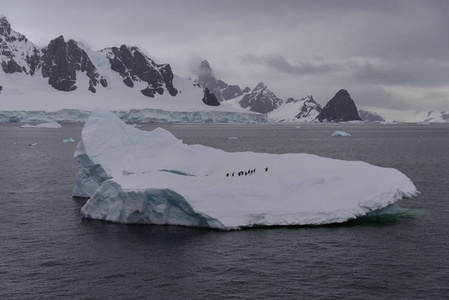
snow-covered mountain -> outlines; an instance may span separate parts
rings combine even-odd
[[[245,121],[253,122],[266,121],[266,117],[226,103],[217,107],[207,106],[203,101],[204,96],[203,89],[189,79],[180,78],[174,74],[169,64],[158,64],[138,48],[125,45],[107,48],[99,51],[93,51],[81,43],[70,39],[66,41],[62,35],[50,41],[48,45],[41,48],[33,44],[23,35],[13,30],[6,17],[0,15],[0,61],[2,69],[0,73],[0,119],[21,121],[29,119],[23,112],[38,111],[44,119],[52,116],[49,112],[59,112],[55,115],[85,116],[85,112],[97,107],[118,111],[124,114],[131,109],[146,110],[145,118],[157,121],[159,117],[163,120],[178,121]],[[176,115],[183,119],[175,119]]]
[[[257,85],[253,90],[247,87],[242,91],[239,86],[232,86],[227,84],[223,81],[215,77],[208,61],[205,60],[200,63],[198,79],[194,80],[207,89],[214,89],[214,94],[224,103],[233,103],[237,107],[242,107],[250,111],[258,112],[267,114],[270,120],[275,122],[286,121],[296,121],[309,122],[314,121],[317,115],[322,111],[322,106],[316,103],[312,96],[308,96],[299,100],[289,98],[285,100],[278,97],[262,82]],[[206,94],[211,94],[206,91]]]
[[[314,121],[323,109],[311,96],[299,100],[278,98],[265,84],[261,83],[252,91],[248,88],[242,89],[237,85],[230,85],[221,80],[216,79],[208,62],[202,61],[198,78],[194,81],[177,76],[168,64],[157,63],[137,47],[124,45],[95,51],[72,39],[66,40],[62,35],[52,40],[44,47],[38,47],[21,34],[13,30],[7,18],[0,15],[0,121],[60,120],[65,117],[72,121],[85,120],[87,112],[97,107],[115,111],[122,116],[133,115],[132,120],[138,121],[136,110],[144,111],[141,115],[142,119],[153,121],[220,122],[256,122],[265,121],[269,118],[275,121]],[[368,110],[377,112],[385,121],[410,122],[449,122],[449,113],[442,111],[428,111],[422,112],[383,110],[377,108]]]
[[[386,120],[376,112],[372,111],[360,110],[358,110],[358,113],[362,121],[367,122],[383,122]]]
[[[284,101],[276,96],[273,92],[270,91],[266,85],[262,81],[249,93],[245,94],[239,103],[243,108],[249,108],[250,111],[261,113],[268,113],[279,107]]]
[[[415,123],[449,123],[449,112],[443,111],[422,111],[400,110],[382,109],[376,108],[376,112],[387,122],[395,122],[400,123],[404,122],[404,123],[408,122]]]
[[[137,86],[142,95],[149,97],[154,97],[156,93],[161,95],[167,93],[174,97],[178,94],[178,90],[173,86],[174,75],[169,64],[157,64],[136,47],[129,47],[123,44],[120,48],[112,47],[96,52],[85,49],[84,45],[73,40],[66,41],[62,35],[50,41],[48,45],[40,49],[20,34],[11,29],[11,25],[5,17],[0,17],[1,62],[3,71],[7,74],[20,73],[31,76],[41,76],[47,80],[49,85],[60,91],[70,92],[79,89],[86,89],[92,93],[96,93],[98,89],[109,87],[106,74],[111,70],[119,74],[123,84],[130,88]]]
[[[204,59],[200,64],[198,72],[198,77],[196,81],[203,89],[207,89],[214,94],[219,102],[236,98],[251,90],[247,87],[242,90],[239,85],[230,85],[221,80],[216,79],[208,61]]]
[[[279,107],[268,114],[269,119],[278,122],[311,122],[316,121],[316,118],[321,111],[323,107],[315,101],[311,95],[298,100],[289,98],[282,103]]]
[[[11,25],[4,16],[0,16],[0,49],[1,65],[4,73],[9,74],[19,72],[19,73],[23,72],[27,74],[33,75],[39,66],[42,54],[41,50],[32,43],[23,35],[11,29]]]

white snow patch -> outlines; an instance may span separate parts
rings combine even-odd
[[[352,135],[344,131],[336,131],[331,135],[335,137],[338,136],[344,137],[346,136],[350,136]]]

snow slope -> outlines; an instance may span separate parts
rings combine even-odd
[[[13,74],[6,74],[0,71],[0,79],[4,87],[0,94],[0,122],[35,122],[74,121],[85,122],[91,111],[96,108],[101,108],[117,112],[125,122],[234,122],[240,123],[251,122],[267,122],[266,115],[254,113],[237,107],[231,102],[225,102],[216,108],[204,105],[202,101],[202,89],[197,87],[189,80],[174,76],[174,84],[180,92],[175,98],[166,93],[150,98],[137,93],[130,93],[128,87],[109,79],[117,74],[105,70],[103,74],[111,83],[108,87],[99,89],[96,94],[80,89],[70,92],[57,91],[47,84],[41,74],[36,74],[32,77],[17,73]],[[81,74],[77,77],[87,79],[85,75]]]
[[[275,122],[312,122],[316,121],[316,118],[321,111],[322,107],[314,101],[312,96],[308,96],[298,100],[291,99],[292,101],[285,100],[279,107],[268,114],[269,119]]]
[[[283,225],[326,224],[346,221],[386,207],[405,197],[411,197],[418,193],[410,179],[396,169],[378,167],[362,162],[353,162],[324,158],[308,154],[270,154],[249,152],[231,153],[200,145],[185,145],[165,129],[157,128],[149,133],[125,124],[112,113],[96,109],[85,125],[74,156],[79,168],[73,195],[79,197],[90,197],[81,211],[84,217],[122,223],[165,224],[206,227],[221,229],[233,229],[258,225]]]
[[[449,112],[443,111],[421,111],[401,110],[383,109],[371,107],[367,109],[369,110],[375,111],[388,122],[396,122],[400,123],[404,122],[415,123],[445,123],[449,122]]]

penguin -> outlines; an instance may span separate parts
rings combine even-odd
[[[268,171],[268,167],[266,167],[265,170],[266,173]]]
[[[227,172],[226,177],[229,177],[229,173],[228,174]]]

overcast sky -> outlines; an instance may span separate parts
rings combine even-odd
[[[262,80],[278,97],[299,99],[312,94],[317,102],[324,104],[341,88],[348,90],[358,107],[364,109],[386,108],[420,110],[449,110],[449,0],[322,0],[271,0],[158,0],[64,0],[6,1],[0,0],[0,14],[6,16],[14,30],[25,35],[30,41],[39,46],[47,46],[50,40],[60,36],[82,42],[94,50],[125,44],[138,47],[158,63],[169,63],[176,74],[182,77],[193,77],[202,59],[208,60],[217,78],[229,83],[253,88]]]

